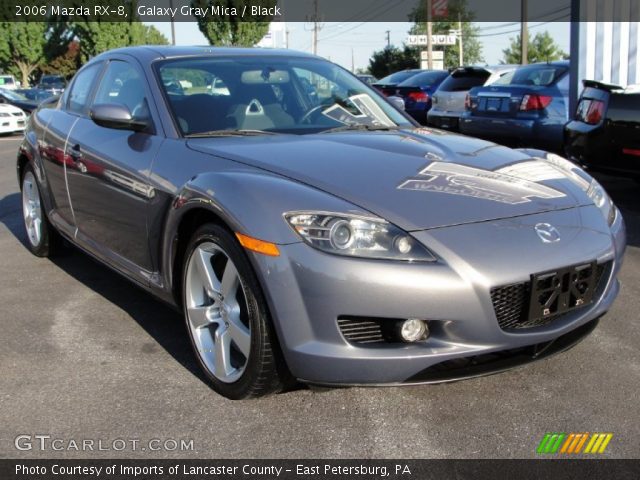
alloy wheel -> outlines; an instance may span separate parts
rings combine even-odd
[[[27,233],[30,242],[35,248],[40,245],[42,238],[42,211],[38,186],[32,172],[28,171],[24,176],[22,188],[22,199],[23,215]]]

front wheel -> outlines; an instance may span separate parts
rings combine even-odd
[[[32,167],[27,165],[24,171],[21,184],[22,198],[22,207],[24,223],[28,241],[28,247],[33,254],[40,257],[48,257],[53,255],[59,246],[59,241],[58,234],[50,224],[44,213],[41,197],[37,181]]]
[[[182,284],[184,313],[188,332],[198,360],[215,391],[230,399],[241,399],[265,395],[282,389],[283,364],[260,286],[244,251],[232,234],[217,224],[206,224],[195,232],[186,250]]]

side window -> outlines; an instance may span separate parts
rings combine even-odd
[[[148,116],[148,112],[143,81],[136,69],[128,63],[123,61],[111,61],[108,66],[103,76],[94,100],[93,104],[118,104],[126,106],[134,117],[144,117]]]
[[[103,64],[99,63],[88,67],[79,73],[73,83],[68,99],[68,111],[80,114],[84,113],[85,109],[87,106],[88,98],[92,90],[96,77],[100,70]]]

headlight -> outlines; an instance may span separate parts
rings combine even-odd
[[[601,185],[594,179],[593,179],[587,191],[589,197],[600,210],[610,226],[612,225],[615,220],[616,214],[616,208],[609,196]]]
[[[5,117],[10,117],[10,114],[4,112],[0,112],[0,117],[4,118]]]
[[[301,238],[310,245],[325,252],[348,256],[393,260],[431,262],[436,260],[434,255],[407,233],[394,226],[382,219],[338,213],[318,212],[289,212],[284,215],[285,219]]]

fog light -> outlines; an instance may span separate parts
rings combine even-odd
[[[415,342],[426,338],[428,332],[426,323],[424,321],[417,319],[409,319],[401,322],[399,331],[400,337],[404,342]]]

